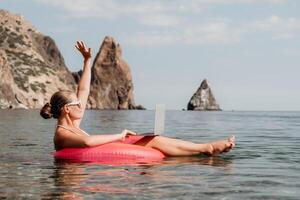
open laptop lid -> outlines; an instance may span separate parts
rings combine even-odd
[[[155,117],[154,132],[151,133],[151,132],[139,134],[139,135],[152,136],[159,135],[163,134],[164,130],[165,116],[165,105],[161,104],[157,104],[156,106],[155,113]]]

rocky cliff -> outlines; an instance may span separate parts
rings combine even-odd
[[[41,108],[45,103],[49,101],[52,94],[57,91],[63,89],[75,90],[81,75],[80,71],[72,74],[65,65],[64,60],[53,39],[40,33],[27,21],[22,16],[12,14],[7,11],[0,9],[0,104],[0,108]],[[106,37],[104,40],[92,66],[92,74],[91,91],[87,107],[94,109],[145,109],[141,106],[135,106],[133,94],[133,84],[129,66],[121,57],[121,47],[110,37]]]
[[[12,14],[4,10],[0,10],[0,108],[40,108],[51,96],[54,92],[60,89],[75,89],[75,82],[71,73],[67,68],[64,62],[64,60],[55,43],[51,38],[40,33],[28,22],[21,16]]]
[[[191,98],[186,109],[189,110],[208,111],[219,111],[221,110],[219,106],[216,101],[208,82],[205,78],[196,92]]]
[[[133,85],[132,78],[129,66],[122,58],[122,51],[120,45],[111,37],[106,36],[103,41],[93,63],[92,70],[91,90],[88,102],[88,108],[97,109],[95,108],[106,109],[145,109],[141,106],[135,106],[133,92]],[[78,73],[74,73],[75,80],[78,81],[82,72],[80,70]]]

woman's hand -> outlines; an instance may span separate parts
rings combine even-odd
[[[89,60],[87,59],[91,58],[91,48],[87,48],[83,42],[81,41],[77,41],[77,44],[75,46],[78,51],[80,51],[80,52],[84,58],[84,60]]]
[[[132,131],[128,130],[124,129],[126,130],[123,130],[120,134],[121,139],[123,142],[126,138],[127,137],[130,135],[136,135],[138,134]]]

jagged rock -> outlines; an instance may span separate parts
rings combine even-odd
[[[77,72],[72,72],[72,74],[74,78],[76,83],[78,84],[81,77],[83,71],[81,70]]]
[[[205,78],[196,92],[191,98],[186,109],[189,110],[208,111],[219,111],[221,110],[219,106],[216,101],[208,82]]]
[[[0,51],[0,108],[10,108],[12,104],[13,105],[14,105],[18,104],[16,103],[12,87],[14,82],[12,74],[9,66],[8,65],[7,61],[5,60],[6,56],[5,52],[1,50]]]
[[[106,36],[97,54],[92,67],[92,72],[91,89],[87,107],[93,109],[146,109],[140,105],[136,106],[134,102],[133,91],[133,86],[131,73],[128,64],[122,59],[121,55],[122,53],[120,45],[115,42],[113,38]],[[73,75],[77,81],[78,81],[81,74],[80,70],[78,73],[73,73]]]
[[[0,108],[40,108],[47,101],[48,101],[53,93],[60,89],[75,89],[75,82],[71,73],[67,68],[64,62],[64,60],[55,43],[51,38],[40,33],[28,22],[21,16],[12,14],[4,10],[0,10],[0,95]]]
[[[138,105],[134,106],[130,105],[133,106],[128,109],[142,110],[146,110],[146,108],[141,105]]]

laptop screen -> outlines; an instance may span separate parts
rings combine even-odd
[[[141,133],[138,135],[147,136],[162,135],[164,132],[165,113],[165,105],[161,104],[157,104],[159,105],[156,105],[155,114],[154,131],[154,132]]]
[[[162,104],[158,104],[157,106],[156,104],[155,116],[154,133],[159,135],[163,134],[164,130],[165,113],[165,106]]]

